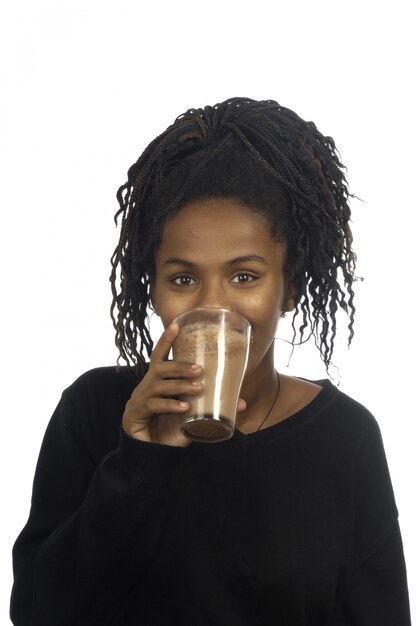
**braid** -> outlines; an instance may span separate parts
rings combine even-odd
[[[355,313],[353,284],[356,259],[351,246],[349,192],[343,166],[332,138],[323,136],[312,122],[306,122],[295,113],[272,100],[257,101],[246,98],[234,98],[214,106],[189,110],[178,117],[166,131],[154,139],[128,171],[128,181],[118,189],[117,198],[120,207],[115,216],[115,222],[122,215],[120,240],[111,260],[112,270],[110,278],[113,298],[111,311],[120,358],[135,365],[137,373],[143,372],[145,365],[144,349],[149,357],[153,347],[148,325],[149,291],[154,272],[153,253],[159,241],[164,220],[192,200],[231,196],[242,201],[253,210],[265,214],[275,238],[287,244],[285,269],[297,291],[295,312],[292,323],[294,343],[298,332],[301,343],[305,340],[305,333],[309,329],[308,337],[313,336],[327,370],[331,361],[336,333],[336,315],[340,308],[349,318],[349,345],[352,339]],[[301,321],[297,331],[296,326],[298,315]]]

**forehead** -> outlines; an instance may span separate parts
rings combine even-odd
[[[171,256],[188,256],[214,260],[247,254],[275,254],[280,247],[270,233],[269,227],[265,217],[237,200],[221,199],[200,200],[187,204],[175,215],[167,220],[163,228],[161,241],[156,254],[156,262],[165,260]]]

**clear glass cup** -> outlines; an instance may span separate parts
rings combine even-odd
[[[197,308],[181,315],[174,320],[179,324],[179,332],[173,344],[173,356],[175,360],[195,363],[203,367],[203,374],[198,380],[204,383],[204,389],[199,396],[181,396],[180,400],[189,402],[191,408],[184,414],[181,424],[183,434],[194,441],[215,443],[229,439],[234,433],[238,398],[247,364],[250,343],[251,327],[248,321],[237,313],[226,309],[206,308]]]

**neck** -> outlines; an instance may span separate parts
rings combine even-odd
[[[240,395],[245,401],[247,406],[246,410],[238,414],[236,421],[237,427],[250,425],[254,426],[259,424],[270,408],[275,397],[277,386],[277,380],[273,357],[273,348],[271,348],[262,361],[261,365],[245,377]]]

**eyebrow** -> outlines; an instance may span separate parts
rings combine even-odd
[[[246,262],[250,262],[254,261],[266,265],[268,264],[264,258],[260,256],[253,254],[236,257],[226,263],[231,266]],[[193,263],[185,259],[174,257],[167,259],[163,264],[164,266],[171,265],[179,265],[190,268],[194,266]]]
[[[172,265],[181,265],[187,267],[193,267],[193,263],[184,259],[178,258],[168,258],[163,264],[163,266]]]
[[[258,255],[252,254],[250,255],[244,255],[231,260],[226,263],[229,265],[236,265],[242,263],[254,261],[259,262],[266,265],[268,264],[264,258]]]

